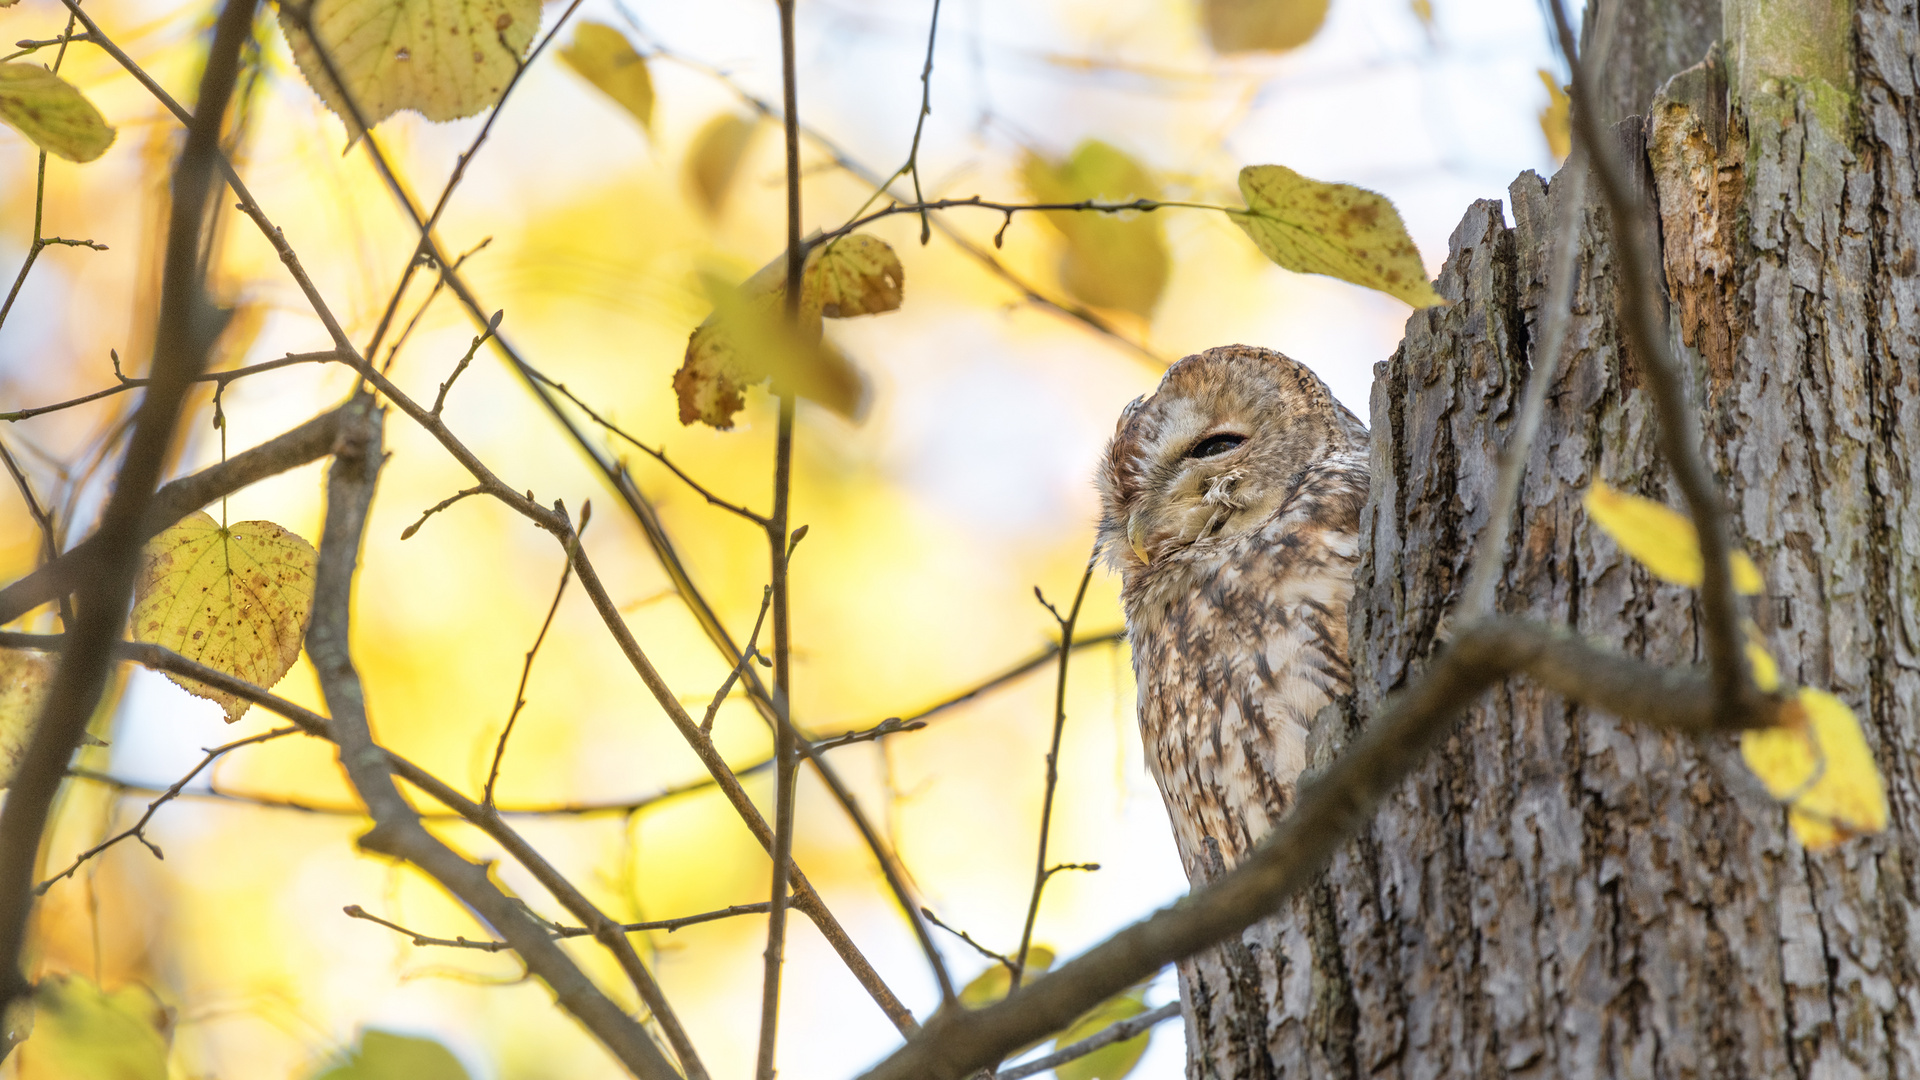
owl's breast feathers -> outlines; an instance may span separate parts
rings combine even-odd
[[[1296,781],[1304,768],[1306,731],[1319,709],[1351,688],[1346,610],[1358,557],[1358,522],[1367,491],[1366,444],[1358,439],[1305,469],[1284,502],[1259,528],[1228,540],[1204,542],[1129,573],[1123,589],[1147,761],[1165,797],[1188,876],[1197,884],[1238,862],[1291,806]]]

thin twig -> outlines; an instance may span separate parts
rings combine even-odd
[[[189,381],[196,383],[214,383],[220,390],[237,379],[298,364],[335,362],[345,359],[336,349],[315,352],[289,353],[282,357],[229,371],[199,374]],[[0,420],[15,422],[93,402],[152,384],[152,378],[122,378],[118,385],[61,402],[9,412],[0,412]]]
[[[769,608],[773,593],[772,587],[768,586],[763,591],[762,603],[740,660],[734,664],[725,680],[711,701],[701,721],[700,730],[704,733],[710,734],[719,709],[750,662],[757,656],[756,647],[760,632]]]
[[[509,716],[498,739],[486,782],[483,791],[482,805],[490,811],[494,808],[494,793],[507,744],[518,717],[526,704],[526,690],[533,664],[557,614],[572,573],[572,547],[581,543],[580,538],[591,519],[591,501],[583,504],[580,524],[570,540],[559,581],[552,601],[534,642],[525,655],[522,670]]]
[[[367,912],[358,905],[348,905],[342,910],[350,917],[376,923],[409,938],[412,945],[462,948],[494,953],[513,950],[508,942],[496,940],[476,941],[462,937],[442,938],[424,935]],[[765,913],[770,905],[766,901],[739,905],[675,919],[618,924],[618,930],[629,933],[659,931],[671,933],[685,927],[743,915]],[[548,929],[555,940],[591,936],[597,931],[586,927],[554,926]]]
[[[132,826],[84,851],[65,869],[41,882],[34,890],[35,895],[43,895],[55,883],[76,873],[83,864],[127,839],[137,839],[151,851],[156,859],[164,859],[161,849],[145,837],[145,829],[161,806],[179,797],[186,785],[226,754],[249,745],[270,741],[303,730],[298,727],[283,727],[236,740],[204,751],[204,757],[194,768],[159,795]]]
[[[792,685],[789,589],[790,543],[788,539],[792,459],[796,402],[791,386],[775,385],[779,400],[775,451],[773,508],[765,530],[770,551],[773,624],[774,694],[774,829],[771,876],[771,906],[768,919],[755,1080],[774,1080],[792,846],[794,837],[797,776],[796,735],[791,719]],[[786,214],[786,269],[783,302],[785,322],[791,330],[798,328],[806,250],[802,245],[801,205],[794,0],[777,0],[781,50],[784,123]]]
[[[1572,128],[1575,142],[1585,150],[1607,208],[1629,339],[1644,368],[1655,406],[1659,444],[1681,490],[1698,535],[1704,570],[1700,594],[1704,646],[1725,723],[1735,723],[1736,714],[1752,713],[1769,724],[1782,705],[1780,696],[1763,693],[1753,682],[1742,643],[1741,619],[1731,577],[1728,517],[1725,500],[1701,453],[1702,436],[1697,417],[1687,398],[1684,377],[1667,346],[1667,329],[1642,225],[1650,219],[1615,152],[1602,133],[1591,78],[1577,51],[1562,0],[1549,0],[1559,43],[1573,79]]]
[[[414,536],[430,517],[473,495],[486,493],[490,490],[484,484],[461,490],[424,511],[418,519],[403,530],[400,539],[407,540]]]
[[[1055,715],[1050,748],[1046,758],[1046,775],[1039,835],[1036,871],[1011,982],[1012,989],[1017,991],[1022,981],[1044,888],[1054,872],[1046,867],[1052,810],[1058,781],[1058,758],[1066,719],[1065,700],[1074,629],[1096,564],[1090,558],[1068,613],[1063,617],[1036,587],[1035,594],[1056,620],[1060,634],[1059,659],[1056,683]]]
[[[42,507],[33,490],[30,480],[3,441],[0,441],[0,455],[41,535],[41,566],[49,565],[59,557],[59,542],[57,525],[48,509]],[[62,594],[58,599],[62,629],[71,628],[74,618],[70,597]]]
[[[561,383],[550,378],[530,365],[522,365],[531,377],[556,391],[581,410],[596,424],[657,461],[709,503],[755,523],[764,529],[768,523],[768,519],[740,505],[725,500],[700,483],[669,460],[664,451],[647,445],[599,413]]]
[[[922,99],[907,160],[901,171],[910,175],[913,183],[915,202],[925,204],[918,159],[925,122],[931,111],[931,77],[933,73],[941,0],[933,0],[929,26],[926,55],[920,78],[922,83]],[[921,222],[920,242],[923,247],[929,242],[931,233],[930,220],[927,210],[923,208],[919,216]]]
[[[447,396],[458,377],[466,370],[477,352],[487,340],[491,338],[498,328],[504,313],[503,309],[495,312],[482,332],[473,338],[469,348],[458,362],[446,381],[441,384],[429,413],[436,418],[440,416],[444,408]]]
[[[1178,1017],[1181,1012],[1180,1002],[1175,1000],[1135,1017],[1119,1021],[1084,1039],[1077,1041],[1050,1054],[998,1070],[995,1074],[996,1080],[1019,1080],[1055,1069],[1059,1066],[1086,1056],[1109,1045],[1131,1039],[1164,1021]]]
[[[998,963],[1011,973],[1019,970],[1020,965],[1012,958],[988,948],[970,936],[968,932],[954,927],[941,920],[930,908],[922,906],[919,911],[931,924],[958,937],[982,956]]]

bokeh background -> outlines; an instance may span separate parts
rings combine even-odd
[[[1179,355],[1234,341],[1275,347],[1310,365],[1364,419],[1373,364],[1390,356],[1410,309],[1381,294],[1272,267],[1222,214],[1162,210],[1174,271],[1151,317],[1109,311],[1116,338],[1034,305],[939,234],[923,248],[911,217],[876,227],[905,260],[902,310],[829,329],[871,380],[871,410],[859,425],[801,406],[793,519],[811,527],[795,566],[796,717],[823,735],[918,711],[1044,648],[1054,627],[1032,593],[1069,601],[1093,539],[1095,458],[1119,410]],[[1239,167],[1270,162],[1391,196],[1434,273],[1453,225],[1471,199],[1500,198],[1514,174],[1555,164],[1539,124],[1552,52],[1531,0],[1338,0],[1314,41],[1286,55],[1219,58],[1206,47],[1192,0],[946,0],[920,161],[928,194],[1021,199],[1020,163],[1099,137],[1153,169],[1169,196],[1236,205]],[[479,1079],[617,1076],[617,1068],[508,957],[425,948],[340,911],[351,903],[430,935],[485,933],[430,881],[353,849],[364,823],[327,747],[295,737],[236,752],[161,811],[149,832],[166,857],[125,843],[49,891],[38,920],[41,969],[146,985],[173,1011],[175,1077],[310,1077],[370,1026],[437,1038]],[[717,114],[749,115],[740,92],[778,99],[777,20],[766,0],[588,0],[580,15],[622,28],[649,59],[659,100],[651,133],[548,54],[515,91],[439,230],[456,252],[490,239],[463,271],[529,360],[728,496],[765,510],[771,487],[773,403],[756,390],[733,432],[679,425],[669,379],[705,310],[700,270],[746,274],[778,254],[785,234],[779,134],[761,124],[718,216],[700,210],[684,178],[690,143]],[[549,537],[482,499],[460,502],[402,543],[401,529],[468,480],[438,444],[396,415],[360,578],[355,642],[380,739],[476,793],[562,563]],[[166,167],[180,128],[100,50],[79,46],[62,67],[120,130],[112,151],[88,166],[48,161],[43,232],[109,246],[45,251],[0,332],[0,411],[110,386],[109,349],[141,369],[154,310]],[[925,729],[834,753],[896,845],[923,898],[945,920],[1003,951],[1016,947],[1032,877],[1053,687],[1051,666],[935,718]],[[1099,646],[1074,656],[1051,860],[1101,864],[1050,884],[1035,939],[1070,954],[1178,896],[1185,887],[1157,793],[1141,765],[1125,647]],[[244,174],[357,342],[368,338],[412,249],[412,233],[361,153],[300,78],[270,23],[242,150]],[[638,800],[703,775],[578,592],[569,591],[535,669],[499,788],[503,806]],[[450,394],[447,421],[510,484],[597,510],[585,541],[643,645],[688,702],[702,706],[726,674],[616,500],[503,364],[484,351]],[[767,861],[721,798],[707,790],[622,813],[522,817],[517,822],[602,905],[625,919],[668,918],[765,898]],[[880,175],[904,160],[919,104],[929,5],[862,0],[801,0],[799,54],[802,119]],[[128,822],[213,745],[274,726],[255,712],[236,724],[155,674],[130,673],[84,764],[136,787],[77,781],[62,799],[48,869]],[[753,915],[646,938],[661,979],[717,1077],[751,1073],[765,919]],[[908,928],[847,820],[809,777],[802,788],[797,858],[892,986],[922,1016],[938,1001]],[[795,919],[779,1062],[785,1077],[848,1076],[895,1045],[894,1031],[803,917]],[[323,332],[257,232],[227,214],[214,284],[238,313],[217,362],[233,366],[326,345]],[[767,577],[762,537],[611,442],[658,504],[697,581],[743,639]],[[127,395],[0,429],[73,540],[85,534],[106,490],[99,457],[133,402]],[[189,101],[211,8],[168,0],[88,0],[93,17],[178,97]],[[345,397],[346,370],[300,366],[236,382],[221,400],[230,451],[258,443]],[[435,125],[403,113],[375,130],[418,193],[435,194],[481,120]],[[397,358],[394,377],[425,401],[470,343],[474,329],[443,293]],[[36,152],[0,126],[0,272],[9,282],[33,234]],[[268,518],[317,539],[323,476],[315,464],[231,498],[229,519]],[[871,191],[811,143],[804,154],[806,227],[838,225]],[[1059,295],[1060,235],[1030,214],[1012,222],[995,257],[1046,293]],[[0,573],[16,577],[35,564],[39,537],[17,494],[0,492]],[[758,761],[771,740],[738,698],[721,708],[716,735],[731,761]],[[24,0],[0,13],[5,40],[54,37],[66,22],[55,0]],[[189,472],[221,456],[203,392],[175,469]],[[1083,633],[1118,629],[1117,581],[1102,570],[1089,591]],[[1137,1076],[1180,1076],[1181,1033],[1162,1025]],[[944,220],[989,250],[999,215],[955,210]],[[954,937],[938,939],[962,979],[988,963]],[[278,690],[319,707],[304,658]],[[443,833],[470,854],[498,855],[474,830],[446,823]],[[552,915],[539,889],[506,863],[498,876]],[[573,950],[618,991],[624,983],[590,946]],[[45,609],[11,628],[52,630]]]

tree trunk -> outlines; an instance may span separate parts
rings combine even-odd
[[[1222,953],[1235,969],[1188,1017],[1192,1077],[1920,1077],[1920,609],[1920,14],[1915,0],[1857,0],[1852,8],[1791,0],[1727,0],[1718,54],[1672,78],[1673,41],[1702,25],[1658,3],[1627,4],[1589,17],[1589,39],[1613,34],[1601,106],[1637,156],[1658,199],[1672,330],[1687,349],[1713,464],[1734,511],[1734,531],[1768,579],[1753,611],[1787,680],[1831,689],[1857,710],[1889,787],[1890,831],[1812,856],[1787,834],[1784,814],[1744,772],[1732,739],[1697,743],[1625,727],[1520,680],[1492,692],[1308,895]],[[1432,657],[1488,513],[1498,452],[1515,413],[1545,300],[1555,193],[1529,173],[1511,186],[1511,228],[1497,202],[1476,203],[1455,232],[1439,288],[1454,304],[1415,314],[1399,352],[1378,370],[1372,403],[1373,481],[1350,625],[1357,701],[1322,714],[1312,752],[1320,762]],[[1694,594],[1653,581],[1585,520],[1579,498],[1594,479],[1680,505],[1655,443],[1651,404],[1621,331],[1604,213],[1583,209],[1575,302],[1566,352],[1526,474],[1501,601],[1504,611],[1544,618],[1663,664],[1702,663]]]

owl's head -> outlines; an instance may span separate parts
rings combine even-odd
[[[1128,573],[1256,530],[1288,498],[1309,466],[1365,437],[1364,429],[1312,372],[1279,352],[1236,344],[1186,357],[1169,368],[1154,395],[1134,400],[1123,412],[1098,472],[1103,507],[1098,542],[1109,564]]]

